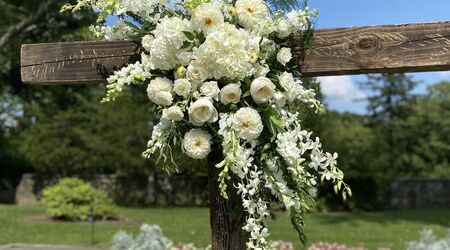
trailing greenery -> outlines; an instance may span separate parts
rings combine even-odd
[[[60,180],[57,184],[50,186],[43,190],[43,196],[42,203],[47,209],[47,213],[56,219],[69,220],[80,220],[85,221],[89,219],[98,219],[102,220],[107,219],[111,219],[117,216],[117,208],[113,205],[105,192],[96,189],[90,184],[86,183],[79,179],[75,178],[66,178]]]

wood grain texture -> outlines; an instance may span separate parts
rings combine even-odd
[[[450,22],[445,22],[410,24],[341,28],[317,30],[309,51],[305,51],[298,45],[294,46],[293,51],[300,70],[304,76],[319,76],[353,74],[409,72],[430,71],[443,71],[450,70]],[[295,41],[299,40],[298,36]]]
[[[81,42],[59,43],[28,44],[22,45],[21,54],[21,75],[23,83],[38,84],[83,84],[104,82],[107,77],[114,71],[128,64],[128,63],[137,61],[140,57],[141,49],[141,45],[136,42],[117,41],[119,42]]]
[[[324,29],[316,30],[310,50],[305,50],[299,46],[300,36],[296,35],[293,44],[294,59],[304,76],[319,76],[372,73],[433,71],[443,71],[450,70],[450,21],[446,22],[393,25]],[[106,78],[111,72],[139,59],[141,48],[138,42],[85,42],[38,44],[26,44],[22,46],[21,69],[23,82],[31,84],[80,84],[104,82]]]

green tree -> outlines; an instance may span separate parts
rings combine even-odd
[[[411,103],[414,103],[415,97],[411,92],[416,87],[418,83],[409,76],[405,74],[379,74],[375,75],[368,75],[367,82],[362,83],[362,87],[368,90],[372,93],[368,98],[369,103],[367,108],[369,112],[368,124],[379,132],[381,136],[380,140],[384,140],[386,147],[384,154],[389,159],[382,168],[390,171],[385,173],[387,179],[393,179],[395,176],[408,174],[410,166],[410,159],[400,157],[403,153],[408,150],[409,145],[404,140],[400,140],[403,132],[401,128],[397,126],[398,122],[407,118],[411,113]]]
[[[407,150],[402,153],[400,158],[409,163],[410,165],[409,175],[444,177],[450,176],[450,83],[448,81],[429,86],[426,94],[422,96],[418,97],[417,101],[409,104],[411,113],[407,118],[396,123],[398,130],[402,131],[399,139],[407,146]]]
[[[154,117],[152,106],[148,104],[146,97],[141,90],[133,95],[126,95],[115,103],[107,104],[100,104],[99,100],[103,95],[103,91],[94,87],[79,86],[79,89],[74,89],[64,94],[57,94],[55,98],[50,99],[48,104],[35,106],[32,112],[35,116],[35,122],[27,129],[22,132],[20,147],[21,151],[37,171],[49,174],[61,175],[115,173],[129,175],[146,173],[151,163],[143,159],[139,154],[145,149],[146,139],[151,135],[151,124],[149,123]],[[65,98],[71,105],[62,105],[54,99],[58,98]]]

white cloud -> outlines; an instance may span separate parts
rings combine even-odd
[[[350,103],[356,100],[360,100],[366,97],[367,95],[357,87],[355,83],[350,76],[330,76],[328,77],[319,77],[317,78],[321,85],[322,92],[325,96],[329,100],[334,103]]]

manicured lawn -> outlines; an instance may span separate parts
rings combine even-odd
[[[308,214],[307,219],[307,226],[306,230],[310,243],[319,241],[336,242],[354,246],[364,246],[373,249],[380,247],[390,247],[394,249],[403,249],[406,241],[417,239],[420,231],[424,228],[431,228],[440,236],[444,236],[450,226],[450,210],[430,210],[428,211],[400,211],[365,213],[349,213],[345,212],[321,214]],[[167,236],[177,242],[193,242],[200,245],[208,245],[209,237],[209,217],[207,208],[155,208],[141,209],[121,208],[121,215],[132,220],[128,222],[102,223],[95,225],[95,238],[97,246],[107,247],[111,240],[112,235],[119,230],[124,230],[135,233],[138,231],[141,222],[160,225]],[[11,243],[34,243],[84,245],[90,245],[91,228],[89,224],[36,221],[25,221],[24,217],[46,214],[44,208],[40,206],[12,206],[0,205],[0,244]],[[280,213],[270,224],[272,239],[278,239],[287,240],[295,243],[296,249],[303,249],[290,225],[288,218],[284,213]]]

